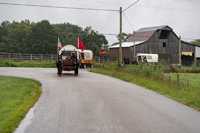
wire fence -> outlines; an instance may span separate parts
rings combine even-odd
[[[4,53],[0,52],[0,60],[11,60],[26,61],[52,61],[52,62],[56,60],[57,56],[56,54],[31,54],[15,53]]]
[[[57,54],[35,54],[19,53],[8,53],[0,52],[0,60],[9,60],[26,61],[48,61],[52,62],[56,61],[57,58]],[[98,56],[94,56],[93,59],[95,63],[110,63],[114,62],[119,61],[119,58],[117,57],[108,57]],[[161,59],[157,62],[167,65],[166,64],[170,65],[171,64],[169,59],[167,60]],[[187,62],[188,65],[185,66],[190,66],[194,63],[192,62]],[[200,60],[197,60],[197,65],[199,66],[200,64]],[[131,64],[131,60],[132,61],[137,59],[129,58]]]
[[[52,62],[56,61],[57,57],[57,54],[33,54],[17,53],[8,53],[0,52],[0,60],[9,60],[24,61],[48,61]],[[98,56],[94,56],[93,61],[94,59],[94,62],[102,63],[105,62],[110,62],[110,61],[109,57],[106,58]]]

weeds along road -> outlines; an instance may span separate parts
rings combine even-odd
[[[56,68],[8,68],[0,67],[0,74],[3,75],[16,76],[35,79],[41,82],[43,93],[33,108],[34,110],[34,116],[31,120],[30,124],[24,130],[25,133],[98,133],[170,133],[200,133],[200,112],[172,100],[142,87],[111,77],[93,73],[83,69],[79,69],[79,75],[75,77],[73,73],[66,73],[60,77],[56,75],[57,71]]]

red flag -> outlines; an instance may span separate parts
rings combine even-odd
[[[82,52],[85,48],[85,47],[81,40],[80,39],[79,37],[78,40],[78,47],[81,48]]]
[[[58,53],[62,48],[61,43],[59,39],[59,36],[58,38]]]

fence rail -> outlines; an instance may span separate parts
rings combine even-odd
[[[6,53],[0,52],[0,60],[11,60],[26,61],[52,61],[50,62],[56,61],[57,57],[57,54],[33,54],[17,53]],[[94,56],[94,59],[93,57],[94,62],[98,62],[103,63],[103,57],[98,56]],[[104,62],[109,62],[109,58],[104,58]]]
[[[0,60],[11,60],[28,61],[49,61],[53,62],[56,61],[57,57],[57,54],[33,54],[17,53],[8,53],[0,52]],[[99,63],[104,63],[102,62],[106,63],[115,62],[119,60],[119,58],[117,57],[109,57],[111,58],[107,57],[99,56],[94,56],[93,58],[94,62]],[[166,60],[164,61],[159,60],[159,62],[164,62],[169,64],[170,63]],[[131,58],[129,59],[133,60],[133,58]]]
[[[31,54],[15,53],[4,53],[0,52],[0,60],[12,60],[27,61],[52,61],[52,62],[56,60],[57,56],[56,54]]]

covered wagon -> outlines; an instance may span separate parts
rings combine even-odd
[[[79,58],[79,53],[77,49],[72,45],[65,45],[59,52],[58,57],[56,61],[56,64],[58,71],[57,75],[58,73],[59,77],[62,73],[62,71],[74,71],[75,76],[79,75],[78,74],[79,61],[78,56]]]
[[[93,52],[90,50],[85,50],[81,51],[81,49],[78,49],[79,55],[79,60],[81,69],[82,68],[86,68],[87,65],[91,67],[92,69],[93,67],[94,62],[93,59]]]

